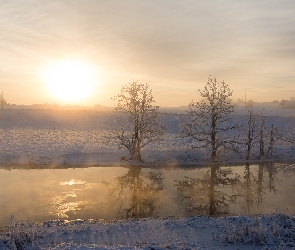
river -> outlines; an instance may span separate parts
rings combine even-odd
[[[77,168],[72,167],[61,169],[31,169],[4,167],[0,168],[0,227],[4,227],[10,224],[10,215],[14,215],[14,220],[19,222],[27,220],[35,221],[89,219],[101,219],[107,221],[129,218],[138,218],[164,216],[173,216],[180,217],[200,215],[218,216],[229,215],[244,215],[267,214],[275,212],[290,214],[295,214],[295,200],[293,199],[295,191],[295,164],[289,163],[268,163],[249,164],[232,166],[225,165],[201,166],[148,167],[134,166],[90,167],[85,166]]]

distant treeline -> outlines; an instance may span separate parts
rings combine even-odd
[[[280,101],[280,107],[284,108],[285,109],[295,109],[295,97],[291,97],[293,98],[290,98],[290,100],[284,100],[284,99]]]

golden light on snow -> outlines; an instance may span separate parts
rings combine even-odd
[[[95,88],[98,82],[97,71],[93,66],[82,61],[74,60],[67,60],[54,63],[48,66],[43,70],[42,75],[45,84],[50,93],[56,98],[61,101],[69,102],[71,103],[80,101],[85,99],[91,95]]]

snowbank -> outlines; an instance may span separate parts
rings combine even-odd
[[[1,234],[0,239],[0,246],[4,249],[261,249],[264,247],[267,249],[294,249],[295,245],[295,217],[278,214],[269,215],[252,218],[240,216],[219,218],[202,217],[202,216],[183,218],[156,218],[115,221],[108,223],[93,220],[63,221],[53,221],[40,224],[27,222],[22,224],[14,224],[9,228],[7,232]]]

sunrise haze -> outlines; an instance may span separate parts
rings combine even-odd
[[[198,89],[203,88],[209,75],[229,84],[234,93],[233,99],[244,98],[246,91],[247,99],[258,101],[268,101],[286,99],[295,96],[295,1],[291,0],[276,1],[272,0],[224,1],[173,0],[151,1],[104,1],[88,0],[72,1],[16,0],[10,1],[0,0],[0,88],[7,102],[16,104],[55,103],[65,104],[69,102],[84,105],[95,105],[114,106],[111,98],[119,92],[122,86],[134,80],[149,84],[158,106],[183,106],[189,104],[192,99],[199,100]],[[65,62],[77,62],[89,66],[74,78],[85,77],[84,73],[93,70],[95,76],[88,81],[93,81],[91,93],[86,97],[74,99],[63,98],[49,91],[44,79],[44,71],[51,65],[55,65]],[[67,64],[62,69],[69,69]]]

